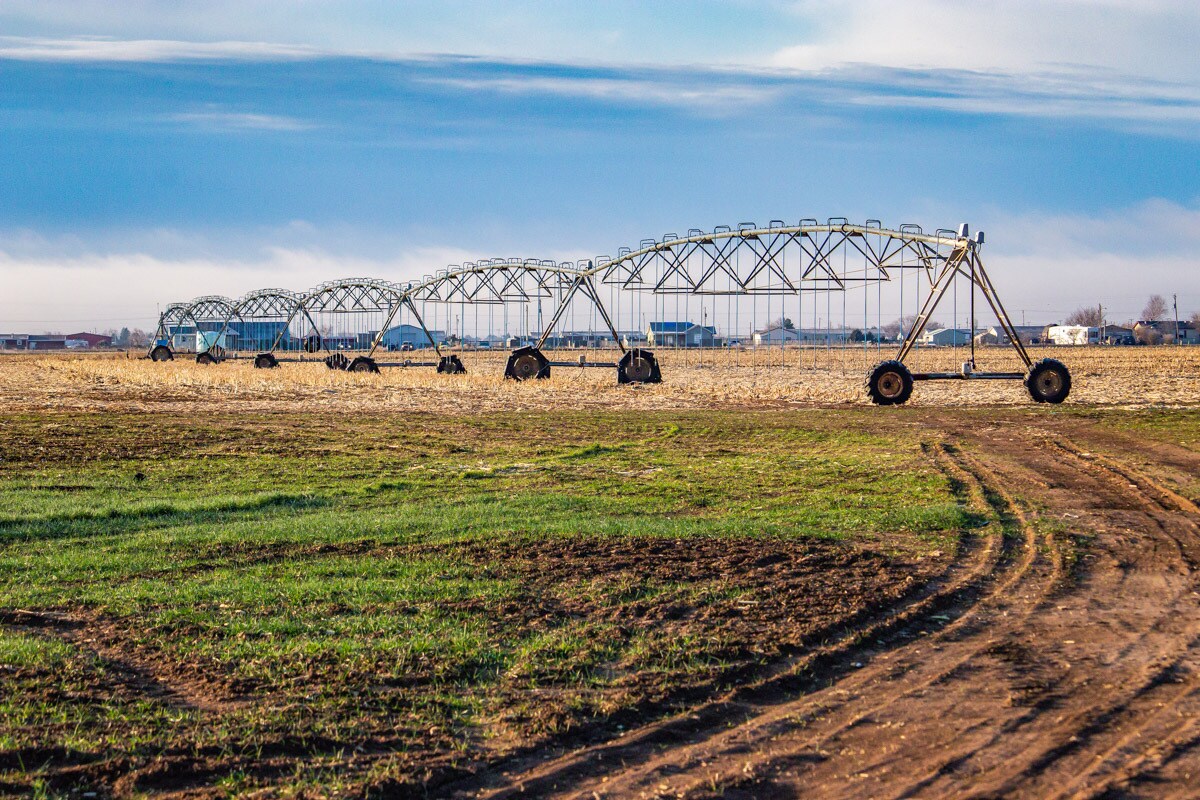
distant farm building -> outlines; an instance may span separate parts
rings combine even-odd
[[[544,346],[550,348],[607,348],[616,346],[611,330],[571,331],[552,332],[546,339]],[[627,346],[636,346],[645,341],[645,336],[639,331],[617,331],[618,335],[623,343]],[[541,335],[540,332],[530,332],[529,336],[530,342],[537,342]]]
[[[419,349],[431,347],[429,338],[420,326],[408,324],[401,324],[392,327],[385,331],[379,345],[387,350],[399,350],[407,343],[415,349]],[[438,345],[447,340],[447,334],[443,331],[430,329],[429,334]]]
[[[28,344],[27,346],[29,350],[62,350],[67,348],[66,337],[61,335],[47,334],[31,334],[28,338]]]
[[[1147,344],[1195,344],[1200,343],[1200,332],[1193,323],[1186,321],[1164,320],[1160,321],[1140,321],[1135,324],[1133,330],[1134,336],[1137,342]]]
[[[1011,341],[1004,329],[998,326],[993,326],[976,335],[976,343],[981,344],[991,344],[1010,345]],[[1041,342],[1044,332],[1044,326],[1021,325],[1012,327],[1020,342],[1024,344],[1037,344]]]
[[[1135,344],[1135,337],[1133,328],[1114,325],[1102,326],[1101,333],[1101,343],[1112,345],[1130,345]]]
[[[66,339],[68,346],[79,347],[107,347],[112,346],[112,336],[85,332],[80,332],[66,335]]]
[[[841,344],[853,340],[853,331],[843,328],[831,329],[809,329],[789,328],[776,325],[754,332],[752,336],[752,341],[755,346],[790,344],[809,344],[814,345]],[[860,336],[864,335],[859,331]]]
[[[1078,346],[1100,343],[1100,328],[1095,326],[1067,325],[1055,325],[1049,327],[1047,333],[1049,343],[1057,345]]]
[[[920,344],[928,346],[960,346],[969,344],[971,340],[971,332],[965,329],[949,328],[940,328],[931,331],[927,331],[920,337]]]
[[[647,328],[646,337],[648,345],[652,347],[713,347],[716,342],[716,332],[715,327],[698,325],[690,322],[651,322]]]
[[[0,334],[0,348],[14,350],[63,350],[68,348],[68,337],[58,334]]]

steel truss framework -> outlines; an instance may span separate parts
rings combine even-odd
[[[776,219],[764,227],[750,223],[662,236],[661,240],[643,240],[638,247],[576,263],[531,259],[491,259],[451,266],[419,280],[401,283],[365,278],[330,281],[300,295],[280,288],[254,291],[235,301],[211,295],[168,306],[159,321],[159,339],[167,339],[172,328],[188,322],[225,332],[236,322],[269,319],[284,323],[268,352],[271,367],[289,329],[298,320],[317,330],[316,315],[367,312],[378,315],[379,325],[364,353],[352,362],[331,356],[334,366],[376,371],[375,356],[386,332],[400,313],[409,312],[438,356],[438,371],[462,372],[457,356],[446,357],[418,310],[432,304],[493,307],[535,303],[552,305],[550,321],[540,329],[536,343],[513,351],[506,374],[516,378],[548,376],[550,363],[541,351],[572,302],[582,302],[595,309],[632,371],[618,372],[618,378],[658,376],[658,363],[648,350],[626,346],[610,313],[604,294],[628,292],[658,297],[749,297],[795,296],[810,292],[843,293],[853,288],[889,283],[906,271],[919,271],[930,288],[912,325],[906,330],[884,388],[900,385],[900,390],[877,396],[868,378],[868,392],[877,403],[905,402],[913,380],[991,378],[1026,378],[1037,370],[998,296],[981,259],[982,232],[971,238],[967,225],[928,234],[915,224],[887,230],[875,219],[856,225],[843,218],[832,218],[823,223],[807,218],[792,226]],[[959,373],[911,374],[903,364],[957,277],[969,281],[973,333],[975,296],[983,297],[1029,373],[976,372],[973,336],[970,359]],[[1050,376],[1070,388],[1065,366]],[[217,336],[200,356],[216,356]]]

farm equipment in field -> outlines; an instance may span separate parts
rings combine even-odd
[[[1071,393],[1071,375],[1064,363],[1050,358],[1033,361],[1001,302],[980,258],[984,235],[970,236],[968,225],[927,234],[916,224],[888,230],[876,219],[857,225],[837,216],[826,221],[743,223],[644,240],[637,247],[575,263],[528,259],[489,259],[452,266],[403,285],[365,277],[326,282],[301,295],[280,289],[259,290],[236,301],[210,296],[171,306],[162,314],[156,344],[147,356],[159,362],[174,357],[173,344],[192,330],[198,363],[215,364],[250,353],[256,368],[271,369],[290,361],[321,361],[331,370],[375,375],[384,368],[434,368],[443,375],[466,373],[464,358],[482,363],[490,353],[507,349],[503,376],[515,382],[546,379],[558,368],[602,368],[614,371],[619,385],[660,384],[663,351],[685,358],[696,351],[703,366],[705,349],[738,354],[749,347],[794,354],[798,365],[813,350],[861,352],[863,368],[880,357],[884,341],[901,339],[895,356],[878,362],[866,372],[865,397],[877,405],[902,405],[910,399],[916,381],[1022,380],[1034,402],[1059,404]],[[969,285],[970,330],[953,329],[957,371],[914,370],[909,358],[945,297],[954,297],[955,319],[962,283]],[[1019,357],[1023,371],[987,371],[976,364],[976,296],[982,296],[998,322],[996,338],[1005,337]],[[889,316],[898,310],[903,337],[885,331],[881,316],[885,307]],[[745,336],[744,323],[764,318],[781,322]],[[915,300],[920,310],[907,325],[904,305]],[[721,316],[734,335],[718,336],[716,323]],[[959,363],[958,348],[969,338],[969,356]],[[387,361],[385,354],[397,351],[404,358]]]
[[[944,260],[931,266],[929,292],[912,326],[908,329],[895,358],[879,362],[868,372],[865,387],[869,400],[876,405],[899,405],[909,401],[915,381],[952,380],[1023,380],[1025,388],[1035,402],[1056,404],[1064,401],[1071,391],[1071,375],[1065,364],[1055,359],[1047,358],[1034,362],[1024,346],[979,257],[979,250],[986,240],[981,230],[971,239],[968,224],[959,227],[956,246]],[[960,277],[969,280],[970,357],[957,372],[911,372],[904,362],[913,349],[948,290]],[[978,370],[976,365],[975,304],[977,293],[982,295],[997,318],[1001,329],[1026,368],[1025,372],[992,372]]]

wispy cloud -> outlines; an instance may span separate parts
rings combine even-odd
[[[304,131],[319,127],[316,124],[289,116],[221,111],[198,111],[170,114],[165,117],[169,121],[198,126],[208,130],[225,130]]]
[[[453,77],[420,79],[421,83],[471,91],[488,91],[509,94],[543,94],[582,98],[613,103],[625,103],[715,109],[729,109],[768,103],[779,97],[780,89],[736,80],[724,84],[713,79],[718,77],[706,71],[690,74],[672,71],[654,75],[642,73],[619,76],[546,76],[531,74],[485,77]]]
[[[1194,85],[1130,77],[1103,70],[1077,69],[1025,74],[953,70],[886,69],[877,67],[852,66],[820,73],[840,92],[842,102],[851,105],[928,109],[963,114],[988,114],[1068,119],[1108,120],[1133,123],[1154,123],[1153,132],[1194,135],[1194,123],[1200,122],[1200,88]]]
[[[161,39],[137,39],[127,40],[95,37],[56,38],[0,36],[0,59],[39,61],[128,62],[212,61],[217,60],[276,61],[315,58],[327,54],[312,47],[266,42],[224,41],[197,42]]]
[[[0,37],[0,59],[82,62],[270,62],[340,58],[363,64],[385,64],[410,77],[411,83],[450,91],[577,98],[613,106],[674,107],[714,116],[731,115],[753,108],[802,107],[815,101],[827,107],[892,107],[961,113],[1111,121],[1139,130],[1193,137],[1200,118],[1200,79],[1200,56],[1166,41],[1152,59],[1145,56],[1147,41],[1138,44],[1138,56],[1103,58],[1087,49],[1041,49],[1039,53],[1054,53],[1054,60],[1033,58],[1018,41],[996,43],[982,32],[1009,25],[984,8],[978,21],[966,25],[967,14],[940,0],[918,0],[927,13],[915,14],[886,9],[876,0],[863,0],[875,17],[858,7],[847,11],[848,23],[835,31],[818,28],[808,43],[778,50],[762,64],[647,67],[404,54],[338,51],[298,45],[243,41],[194,42],[158,39]],[[217,111],[173,114],[171,121],[207,125],[214,129],[306,130],[313,125],[293,117]],[[1155,31],[1177,16],[1200,27],[1200,10],[1161,1],[1156,16],[1135,5],[1106,0],[1116,11]],[[1052,0],[1048,14],[1056,19],[1073,12],[1094,29],[1098,0],[1071,4]],[[1020,0],[1006,17],[1035,14],[1028,0]],[[791,13],[806,20],[814,13],[809,3],[794,3]],[[948,37],[945,24],[925,21],[963,18],[963,25]],[[1162,62],[1176,64],[1172,69],[1133,69]],[[962,52],[961,40],[989,42]]]

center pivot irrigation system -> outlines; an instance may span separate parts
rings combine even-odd
[[[417,281],[399,283],[363,278],[326,282],[303,294],[276,288],[254,291],[237,300],[212,295],[170,305],[161,313],[155,343],[147,356],[156,361],[172,360],[177,352],[194,352],[198,363],[214,365],[229,359],[252,358],[255,368],[274,368],[285,362],[323,360],[328,368],[375,374],[385,367],[432,367],[442,374],[463,374],[465,352],[502,350],[508,353],[504,376],[517,381],[549,378],[552,367],[615,367],[618,383],[657,383],[663,380],[659,360],[651,348],[745,348],[751,341],[739,332],[769,323],[753,336],[753,344],[788,343],[802,353],[805,347],[848,347],[852,341],[879,351],[889,339],[899,346],[894,358],[882,360],[869,370],[865,387],[872,403],[894,406],[908,401],[915,381],[1021,379],[1035,402],[1060,403],[1070,394],[1071,376],[1065,365],[1055,359],[1031,360],[980,259],[984,234],[971,235],[967,225],[927,234],[916,224],[888,230],[874,219],[860,225],[835,217],[823,223],[807,218],[794,225],[776,220],[764,227],[751,223],[641,241],[638,247],[576,263],[523,259],[497,259],[454,265]],[[961,304],[970,319],[969,356],[955,372],[913,372],[906,363],[940,307],[952,306],[956,321]],[[1019,372],[984,371],[976,367],[976,297],[982,297],[997,321],[998,340],[1011,345],[1025,368]],[[883,315],[899,317],[900,330],[893,338],[884,335]],[[552,360],[566,350],[578,351],[572,360]]]

